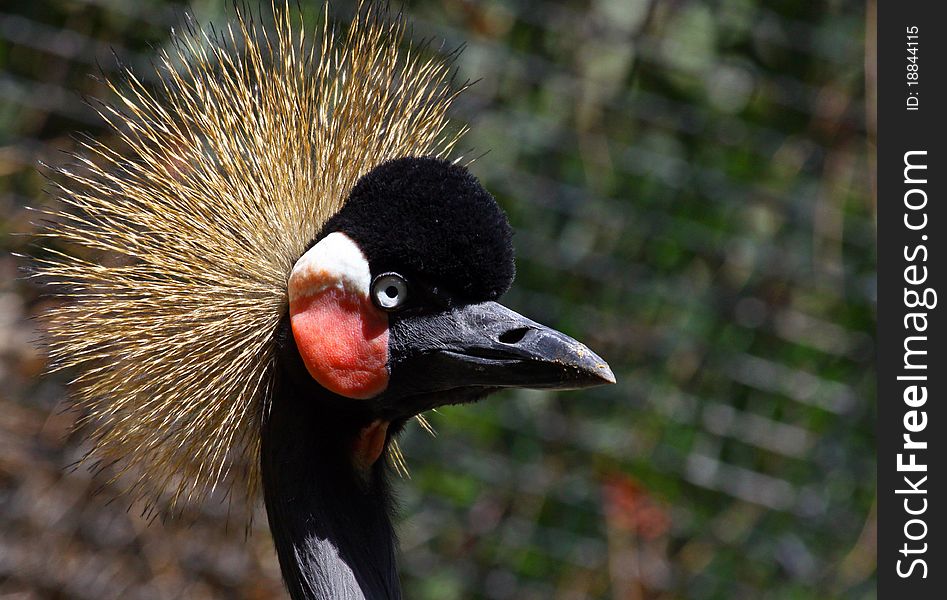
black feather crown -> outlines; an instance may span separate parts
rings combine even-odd
[[[515,272],[511,229],[506,216],[493,197],[465,167],[442,159],[427,157],[407,157],[391,160],[375,168],[358,181],[341,210],[326,222],[318,238],[335,231],[345,232],[358,244],[368,258],[373,272],[378,273],[391,270],[419,275],[444,287],[457,299],[468,302],[495,300],[510,288]]]

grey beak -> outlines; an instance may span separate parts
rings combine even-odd
[[[575,389],[615,383],[614,375],[606,362],[582,343],[562,333],[531,320],[495,302],[485,302],[455,308],[436,314],[415,316],[395,322],[391,327],[390,340],[392,383],[403,394],[425,393],[467,387],[501,388],[508,387],[560,390]]]

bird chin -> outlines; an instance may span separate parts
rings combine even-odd
[[[389,408],[391,420],[410,418],[429,410],[444,406],[468,404],[480,401],[487,396],[500,390],[502,387],[491,387],[471,386],[411,395],[398,400],[396,404]]]

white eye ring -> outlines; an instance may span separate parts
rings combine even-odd
[[[380,308],[387,311],[395,310],[401,307],[406,301],[408,297],[408,291],[407,282],[399,275],[395,273],[385,273],[376,277],[372,285],[371,292],[374,303]]]

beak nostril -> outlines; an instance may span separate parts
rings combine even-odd
[[[521,341],[526,335],[530,328],[526,327],[518,327],[507,331],[500,335],[498,339],[501,343],[508,344],[515,344]]]

